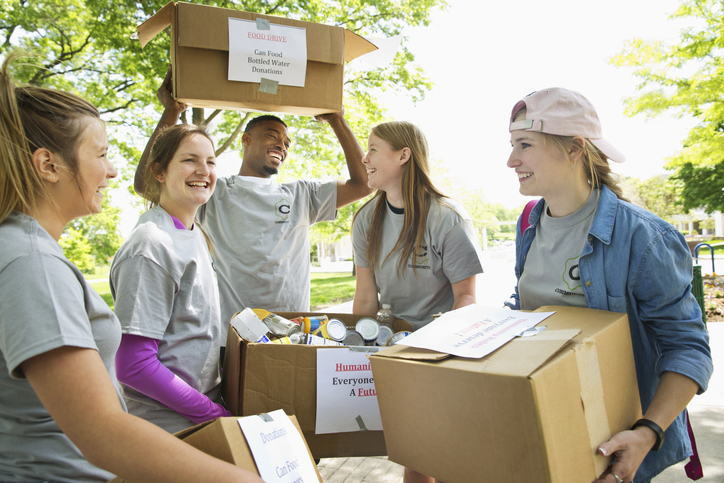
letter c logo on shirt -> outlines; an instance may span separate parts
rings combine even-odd
[[[287,219],[291,211],[292,203],[285,199],[283,199],[276,203],[275,207],[275,211],[276,215],[283,220]]]

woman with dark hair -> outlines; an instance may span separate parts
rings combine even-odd
[[[475,276],[482,272],[472,221],[460,204],[442,194],[432,183],[429,173],[427,140],[421,130],[409,122],[387,122],[374,127],[369,137],[368,151],[362,161],[367,169],[369,187],[377,189],[377,194],[356,213],[353,223],[353,239],[357,277],[353,313],[376,314],[381,303],[389,304],[394,315],[409,322],[417,329],[430,322],[433,315],[475,303]],[[432,481],[429,477],[406,468],[404,479],[406,483]]]
[[[516,274],[518,281],[510,306],[515,309],[533,310],[543,305],[572,305],[628,314],[644,419],[632,423],[632,429],[617,434],[598,448],[603,456],[615,456],[614,462],[601,477],[602,482],[647,482],[662,471],[692,454],[684,410],[694,395],[705,391],[712,372],[712,360],[700,307],[691,293],[692,269],[691,253],[682,235],[670,224],[641,208],[626,201],[612,174],[608,161],[623,162],[626,158],[603,137],[597,113],[589,101],[579,93],[561,88],[550,88],[532,93],[514,105],[509,123],[512,151],[507,164],[514,169],[519,180],[521,194],[543,197],[532,210],[526,224],[519,219],[516,238]]]
[[[181,124],[162,131],[155,140],[146,169],[144,195],[152,207],[141,216],[137,224],[114,258],[110,274],[116,314],[121,322],[123,335],[116,359],[116,371],[129,412],[154,423],[172,433],[195,424],[230,414],[219,402],[219,352],[221,333],[218,288],[206,238],[194,221],[197,209],[209,199],[215,189],[216,177],[214,146],[209,136],[201,127]]]
[[[121,336],[118,319],[72,263],[66,259],[58,242],[66,225],[73,219],[100,212],[104,189],[117,172],[108,159],[105,127],[95,107],[81,98],[65,92],[33,86],[15,87],[6,73],[13,55],[6,59],[0,72],[0,388],[0,481],[104,482],[118,475],[135,482],[262,481],[250,472],[206,455],[150,423],[127,413],[116,385],[114,358]]]

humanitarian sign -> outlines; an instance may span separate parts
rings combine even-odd
[[[368,356],[373,347],[365,347],[366,352],[353,349],[317,349],[317,405],[315,434],[321,434],[360,431],[365,430],[382,430],[382,426],[371,367]]]
[[[467,358],[481,358],[497,349],[515,337],[534,326],[555,312],[532,313],[513,310],[488,308],[474,304],[444,314],[424,327],[416,331],[398,342],[399,345],[428,349]]]
[[[229,63],[228,80],[261,83],[264,78],[280,85],[304,87],[307,63],[306,28],[286,26],[260,21],[253,21],[229,17]]]
[[[282,409],[264,414],[244,417],[238,419],[239,424],[249,446],[261,478],[267,483],[284,483],[315,482],[319,481],[302,436]]]

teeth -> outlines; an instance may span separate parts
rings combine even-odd
[[[368,175],[372,173],[376,172],[376,169],[368,169],[367,172]]]
[[[189,186],[198,187],[206,187],[208,183],[204,182],[189,182],[188,184]]]
[[[518,178],[521,179],[523,179],[532,176],[532,173],[518,173]]]

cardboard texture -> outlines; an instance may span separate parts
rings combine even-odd
[[[539,324],[548,328],[536,336],[515,339],[482,359],[469,359],[442,355],[435,360],[431,352],[396,345],[370,357],[389,459],[400,464],[449,483],[490,482],[497,481],[528,483],[590,483],[605,470],[610,460],[595,453],[597,447],[615,433],[629,428],[642,415],[627,315],[583,308],[547,306],[536,311],[557,312]]]
[[[243,416],[282,409],[288,414],[294,414],[298,420],[304,436],[315,458],[346,456],[383,456],[387,454],[383,431],[366,431],[315,435],[316,419],[316,397],[317,381],[316,351],[320,348],[336,348],[332,346],[312,346],[287,344],[252,343],[241,338],[234,327],[230,325],[224,359],[221,391],[226,407],[235,415]],[[366,315],[325,313],[328,317],[340,319],[349,327]],[[289,319],[301,316],[318,315],[322,313],[274,312],[279,315]],[[397,319],[393,327],[394,331],[411,330],[412,326],[405,321]]]
[[[342,110],[344,63],[378,48],[372,43],[344,28],[185,2],[171,2],[136,28],[142,47],[170,25],[171,29],[171,61],[173,73],[173,94],[177,101],[196,107],[266,111],[312,116]],[[250,20],[266,19],[275,24],[306,28],[307,38],[307,67],[304,87],[279,86],[276,94],[259,92],[260,83],[228,81],[229,38],[228,17]]]
[[[222,460],[248,470],[258,475],[259,473],[250,449],[238,422],[236,417],[224,417],[196,425],[176,433],[175,436],[203,452]],[[291,414],[289,417],[297,429],[301,432],[298,420]],[[117,477],[108,483],[128,483],[128,480]],[[324,481],[314,465],[320,483]],[[312,456],[307,444],[308,454],[311,460]]]

